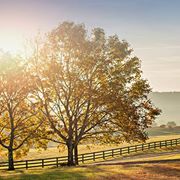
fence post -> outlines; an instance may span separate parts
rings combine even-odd
[[[105,151],[103,151],[103,159],[105,159]]]
[[[167,147],[167,139],[165,142],[165,146]]]
[[[130,152],[130,147],[128,147],[128,155]]]
[[[84,154],[82,154],[82,163],[84,163]]]
[[[112,149],[112,158],[114,155],[114,149]]]
[[[172,145],[172,139],[171,141],[171,147]]]
[[[28,169],[28,160],[26,160],[26,169]]]
[[[58,156],[56,159],[56,165],[58,168]]]
[[[137,152],[137,145],[135,145],[135,152]]]
[[[122,154],[122,148],[118,149],[121,150],[119,152],[121,156]]]
[[[42,168],[44,168],[44,159],[42,159]]]
[[[144,151],[144,144],[142,144],[142,151]]]
[[[95,161],[95,152],[93,152],[93,161]]]

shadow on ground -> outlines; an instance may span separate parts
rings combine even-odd
[[[172,163],[146,164],[130,164],[108,165],[95,165],[83,167],[72,167],[70,168],[66,167],[47,169],[40,170],[42,169],[28,170],[17,170],[13,172],[1,171],[0,178],[0,180],[15,180],[19,179],[24,180],[62,180],[99,180],[147,180],[152,179],[165,180],[169,179],[174,180],[179,180],[180,178],[180,162],[170,162]]]

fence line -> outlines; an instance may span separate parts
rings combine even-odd
[[[112,149],[101,151],[94,152],[81,154],[78,155],[78,162],[80,163],[84,163],[88,161],[95,161],[98,159],[105,159],[110,157],[119,156],[125,155],[142,151],[160,148],[165,147],[177,146],[180,145],[180,138],[176,139],[172,139],[168,140],[158,141],[130,146]],[[18,161],[14,161],[15,170],[16,169],[27,169],[31,168],[40,167],[45,168],[43,167],[51,166],[58,167],[67,164],[68,158],[67,156],[60,156],[62,157],[58,157],[39,159],[26,160]],[[0,162],[0,170],[7,170],[8,168],[8,162]]]

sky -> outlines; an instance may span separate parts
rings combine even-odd
[[[32,39],[39,31],[43,33],[51,30],[64,21],[73,21],[76,23],[84,23],[89,30],[95,27],[102,27],[108,35],[117,34],[120,39],[126,39],[134,50],[134,54],[140,58],[142,63],[143,77],[147,79],[154,91],[180,91],[180,10],[180,0],[0,0],[0,48],[14,53],[23,51],[27,40]]]

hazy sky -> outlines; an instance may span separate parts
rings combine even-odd
[[[144,77],[148,79],[154,91],[180,91],[180,0],[0,0],[0,48],[11,51],[22,50],[22,44],[24,40],[34,36],[39,30],[42,32],[46,32],[57,26],[61,22],[66,20],[73,21],[77,23],[84,23],[88,29],[95,27],[100,27],[104,28],[108,35],[114,34],[118,34],[121,39],[126,39],[131,45],[134,50],[134,52],[142,61],[142,69],[144,73]]]

